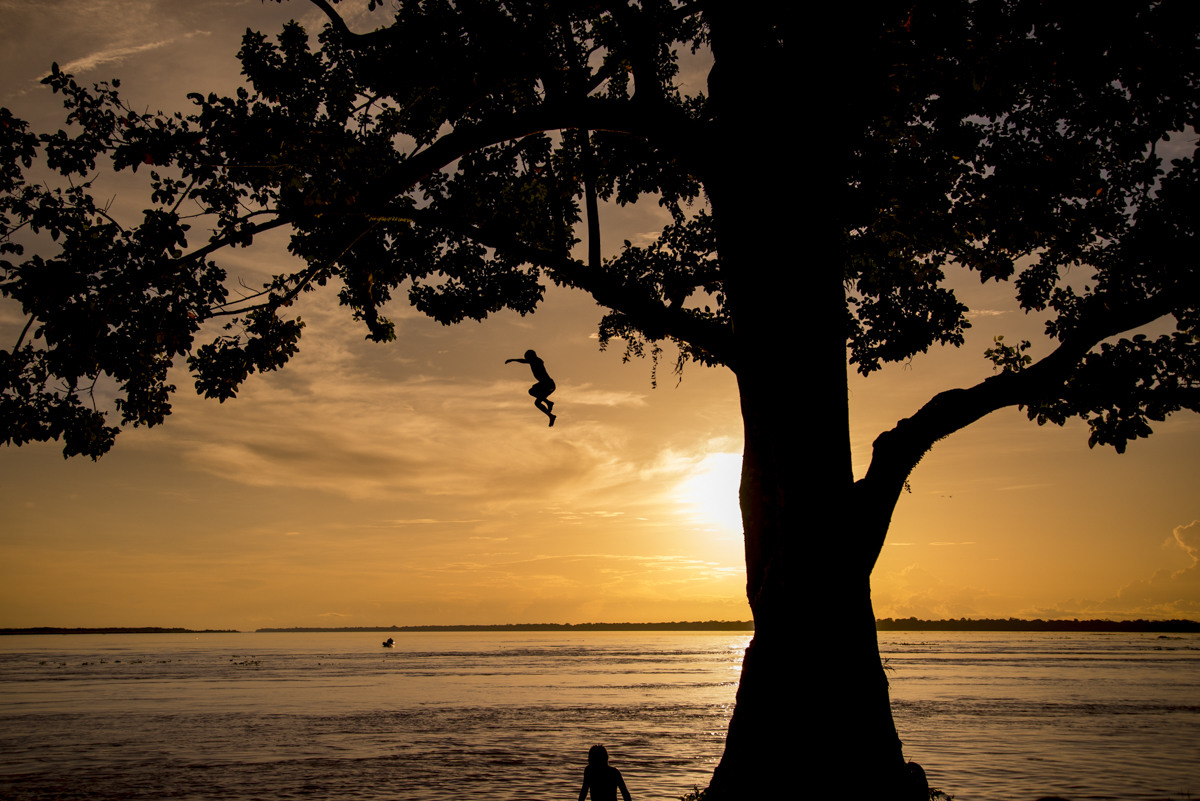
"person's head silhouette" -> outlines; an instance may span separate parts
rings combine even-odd
[[[590,791],[592,801],[615,801],[618,789],[624,801],[632,801],[630,792],[626,786],[620,771],[608,764],[609,755],[605,747],[598,744],[591,747],[588,753],[588,764],[584,772],[584,780],[577,801],[586,801]]]
[[[537,358],[537,354],[534,350],[530,349],[525,352],[524,356],[526,360],[531,360]]]

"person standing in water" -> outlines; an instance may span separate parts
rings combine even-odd
[[[523,358],[506,360],[505,364],[513,362],[529,364],[535,379],[537,383],[529,389],[529,393],[535,400],[535,406],[549,417],[549,426],[553,426],[557,416],[552,413],[554,403],[548,400],[548,396],[555,391],[556,387],[555,383],[547,373],[544,363],[533,350],[527,350]]]
[[[590,748],[588,755],[588,764],[584,772],[583,785],[579,795],[579,801],[585,801],[590,788],[592,801],[616,801],[616,793],[619,788],[624,801],[631,801],[631,796],[624,782],[620,771],[608,765],[608,753],[603,745],[595,745]]]

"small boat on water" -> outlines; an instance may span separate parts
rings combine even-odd
[[[393,648],[395,644],[394,638],[389,637],[387,640],[382,643],[383,647],[388,648]]]

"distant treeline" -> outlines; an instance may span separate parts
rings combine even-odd
[[[515,632],[560,631],[570,632],[587,631],[753,631],[753,621],[713,621],[689,622],[642,623],[593,623],[571,624],[527,624],[416,626],[319,628],[307,627],[279,628],[260,628],[256,632]]]
[[[1126,620],[1122,621],[1065,619],[1047,620],[1038,619],[1028,620],[1014,618],[1002,619],[970,619],[924,620],[911,617],[906,619],[876,619],[877,630],[884,631],[1012,631],[1035,632],[1152,632],[1175,633],[1200,632],[1200,622],[1189,620]]]
[[[884,618],[876,620],[877,631],[1010,631],[1033,632],[1124,632],[1191,633],[1200,632],[1200,622],[1189,620],[1112,620],[970,619],[925,620],[912,617],[903,619]],[[521,624],[364,627],[317,627],[261,628],[257,632],[305,633],[310,632],[411,632],[576,632],[599,631],[726,631],[753,632],[753,621],[719,621],[711,620],[652,623]],[[184,628],[140,627],[78,628],[35,627],[31,628],[0,628],[0,635],[79,634],[164,634],[239,633],[235,630],[195,630]]]
[[[35,627],[31,628],[0,628],[0,635],[44,635],[91,634],[144,634],[187,633],[239,633],[235,630],[194,630],[183,628],[142,627],[73,628],[44,627]]]

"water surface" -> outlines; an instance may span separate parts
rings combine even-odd
[[[399,633],[395,650],[380,648],[381,633],[24,636],[0,638],[0,796],[17,799],[214,798],[347,798],[437,801],[475,797],[540,801],[576,798],[588,746],[602,741],[637,799],[676,799],[695,784],[704,785],[719,759],[747,636],[740,633],[470,633]],[[1200,799],[1200,635],[925,632],[880,632],[881,649],[888,662],[896,723],[908,757],[925,765],[933,783],[963,801],[1029,801],[1054,793],[1074,801]],[[810,733],[799,728],[797,749]]]
[[[879,632],[881,653],[889,659],[894,716],[908,756],[926,767],[933,784],[947,790],[959,801],[1028,801],[1054,794],[1074,801],[1200,799],[1200,635],[1078,633]]]
[[[705,784],[719,758],[748,634],[636,634],[600,632],[581,634],[414,633],[398,635],[396,649],[382,649],[380,635],[359,633],[33,636],[0,638],[0,793],[11,798],[382,798],[427,801],[468,797],[547,799],[577,796],[588,747],[604,742],[638,798],[674,798],[694,784]]]

